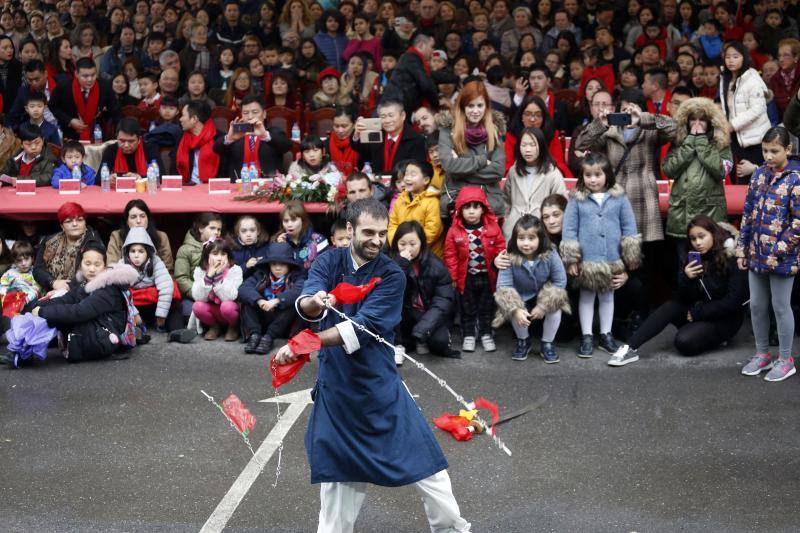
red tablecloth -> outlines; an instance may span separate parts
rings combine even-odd
[[[0,191],[0,217],[18,219],[52,217],[63,203],[72,201],[80,203],[89,215],[120,215],[128,201],[137,198],[143,199],[148,205],[153,213],[185,213],[208,212],[231,213],[278,213],[284,205],[280,203],[248,202],[233,201],[236,193],[221,195],[210,195],[206,186],[187,187],[179,192],[158,192],[155,196],[144,193],[121,193],[113,192],[103,193],[98,186],[87,187],[79,195],[60,195],[57,190],[50,187],[38,187],[35,196],[16,195],[14,188],[5,186]],[[328,208],[327,203],[305,203],[306,210],[311,213],[324,213]]]

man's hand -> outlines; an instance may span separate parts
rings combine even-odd
[[[545,310],[541,307],[537,305],[533,308],[529,314],[530,319],[533,320],[540,320],[544,318],[546,314]]]
[[[84,131],[88,126],[79,118],[75,118],[75,119],[70,120],[69,125],[73,130],[80,132]]]
[[[627,272],[623,272],[612,276],[612,289],[617,290],[623,286],[627,282],[629,278]]]
[[[747,264],[747,262],[745,258],[737,258],[737,265],[739,269],[743,271],[748,269]]]
[[[272,139],[269,139],[269,134],[264,125],[263,121],[259,120],[255,120],[252,124],[254,125],[254,130],[253,135],[257,136],[260,139],[268,138],[266,140],[267,142]]]
[[[693,318],[691,312],[689,312],[691,311],[687,312],[687,321],[689,322],[693,322]]]
[[[277,351],[274,358],[277,364],[281,365],[297,360],[300,356],[295,355],[292,351],[288,344],[286,344]]]
[[[516,309],[513,313],[513,317],[518,326],[526,328],[530,326],[531,322],[529,313],[524,309]]]
[[[514,91],[517,96],[523,97],[527,94],[529,87],[529,81],[523,78],[518,78],[516,81]]]
[[[164,317],[157,317],[156,320],[156,324],[157,328],[164,328],[166,323],[166,318]]]
[[[226,135],[226,140],[230,143],[236,142],[238,140],[244,137],[244,134],[239,132],[234,132],[234,125],[237,124],[243,123],[245,122],[242,118],[238,117],[230,122],[228,131]]]
[[[685,265],[684,272],[688,279],[694,279],[702,276],[703,272],[703,268],[702,264],[695,261],[693,261]]]
[[[494,263],[495,267],[499,270],[503,270],[511,267],[511,261],[509,256],[506,250],[502,250],[495,258]]]
[[[31,312],[34,316],[39,316],[40,306],[36,306]]]
[[[599,111],[598,116],[602,123],[605,127],[609,127],[608,118],[608,114],[612,112],[611,111],[607,109],[604,108]]]
[[[580,268],[578,263],[573,263],[568,266],[567,270],[568,274],[572,277],[578,277],[580,273]]]
[[[315,317],[319,315],[327,309],[326,300],[332,307],[336,305],[336,298],[324,291],[319,291],[311,296],[305,298],[300,301],[300,306],[304,313],[305,314],[311,317]]]
[[[641,108],[637,105],[632,103],[628,103],[626,107],[622,109],[622,112],[629,113],[631,116],[631,128],[639,127],[642,112]]]
[[[361,133],[365,131],[367,128],[363,117],[358,117],[355,124],[354,133],[354,138],[360,138]]]

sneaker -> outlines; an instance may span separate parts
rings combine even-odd
[[[492,352],[496,351],[496,345],[492,335],[486,334],[481,336],[481,342],[484,352]]]
[[[559,359],[558,355],[555,350],[552,342],[541,341],[540,348],[540,354],[544,360],[545,363],[558,363]]]
[[[784,380],[796,373],[796,369],[794,363],[794,359],[790,357],[786,359],[781,358],[774,362],[772,369],[767,374],[764,379],[770,382],[776,382]]]
[[[512,355],[512,360],[517,361],[522,361],[526,360],[531,347],[530,343],[529,338],[524,339],[517,339],[516,348]]]
[[[593,353],[593,335],[582,335],[581,341],[577,356],[581,358],[591,358]]]
[[[253,353],[264,355],[268,354],[272,350],[274,343],[273,339],[268,335],[264,334],[261,338],[254,352]]]
[[[474,352],[476,347],[476,338],[473,336],[467,336],[463,338],[462,345],[462,351],[467,352]]]
[[[601,333],[598,345],[599,348],[608,353],[613,355],[621,347],[617,343],[613,337],[612,333]]]
[[[426,355],[430,354],[430,352],[429,348],[425,342],[417,342],[415,349],[416,354],[419,355]]]
[[[741,373],[748,376],[757,376],[763,371],[769,370],[773,368],[774,362],[770,352],[766,354],[755,354],[746,365],[742,368]]]
[[[19,357],[19,355],[13,352],[8,352],[0,355],[0,363],[8,365],[11,369],[16,369],[20,368],[21,364],[21,360]]]
[[[639,360],[639,352],[628,345],[626,343],[613,353],[608,361],[608,365],[617,367],[626,365]]]
[[[404,346],[400,345],[396,345],[394,351],[394,356],[395,364],[399,367],[403,365],[404,360],[405,350]]]
[[[255,354],[259,344],[261,340],[261,335],[257,334],[258,333],[254,333],[250,335],[250,336],[245,347],[244,352],[248,354]]]

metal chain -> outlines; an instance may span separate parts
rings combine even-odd
[[[252,455],[255,456],[255,452],[247,435],[241,433],[230,418],[225,412],[223,408],[216,402],[212,396],[208,395],[205,391],[201,390],[201,392],[205,395],[209,402],[213,404],[225,417],[228,421],[230,426],[235,432],[241,436],[243,440],[250,450]]]
[[[281,465],[283,445],[283,439],[281,439],[278,448],[278,456],[275,475],[275,482],[272,484],[272,488],[276,488],[278,483],[279,478],[281,473]],[[275,402],[276,408],[276,427],[280,424],[281,420],[281,414],[278,401]],[[274,387],[274,398],[278,398],[278,389]]]
[[[446,381],[435,374],[422,363],[418,361],[404,352],[402,352],[403,357],[407,359],[432,378],[443,388],[451,394],[456,400],[460,404],[467,410],[473,410],[475,406],[466,402],[463,396],[459,394],[448,385]],[[326,298],[325,303],[326,307],[335,313],[341,318],[349,322],[357,329],[369,335],[380,343],[384,344],[394,350],[394,346],[378,335],[369,330],[365,326],[354,321],[341,311],[333,307]],[[510,456],[513,455],[509,449],[494,433],[494,428],[489,432],[490,425],[482,419],[479,415],[476,414],[472,417],[487,430],[487,434],[491,437],[497,447]]]

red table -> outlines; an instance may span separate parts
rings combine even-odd
[[[87,187],[79,195],[60,195],[57,190],[50,187],[38,187],[35,196],[16,195],[14,188],[6,186],[0,189],[0,217],[19,220],[51,218],[64,202],[79,202],[89,215],[118,215],[123,213],[125,205],[131,200],[137,198],[144,200],[153,213],[189,213],[206,212],[231,213],[279,213],[284,206],[279,202],[242,202],[233,200],[237,193],[218,195],[210,195],[206,186],[185,187],[181,192],[158,192],[155,196],[144,193],[121,193],[113,192],[103,193],[98,186]],[[325,213],[329,206],[325,203],[306,203],[305,208],[310,213]]]

